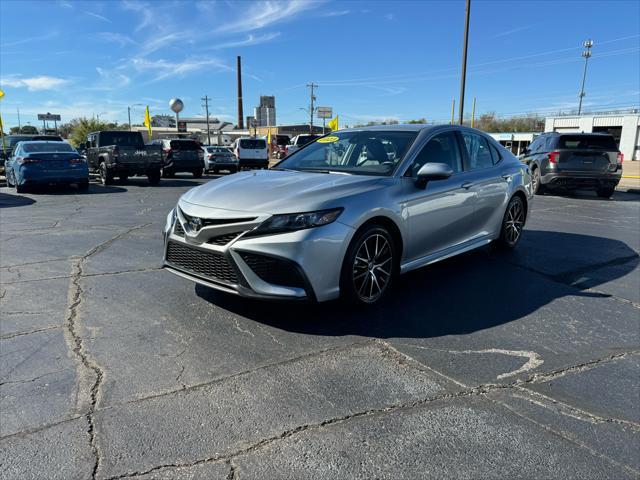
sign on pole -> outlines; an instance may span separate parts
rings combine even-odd
[[[61,121],[61,116],[58,114],[45,113],[47,114],[38,114],[38,120],[47,121]]]
[[[317,117],[323,119],[333,118],[332,110],[332,107],[317,107]]]

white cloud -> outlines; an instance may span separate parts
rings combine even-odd
[[[328,10],[330,11],[323,12],[318,15],[321,17],[334,17],[347,15],[352,12],[350,10],[346,10],[334,11]]]
[[[115,70],[110,70],[104,69],[100,67],[96,67],[96,71],[101,78],[103,82],[97,86],[97,89],[107,89],[105,90],[117,89],[125,87],[130,84],[130,78],[126,75],[122,73]]]
[[[48,40],[58,35],[58,32],[54,32],[56,31],[39,36],[22,38],[19,40],[2,44],[2,48],[10,47],[39,41]]]
[[[44,75],[40,76],[30,77],[22,77],[18,76],[8,77],[3,79],[3,84],[10,87],[17,88],[26,88],[30,91],[35,91],[54,90],[62,87],[70,83],[70,81],[66,79]]]
[[[243,12],[237,19],[227,22],[217,29],[218,32],[245,32],[259,29],[280,22],[290,20],[303,12],[317,7],[322,2],[311,0],[291,0],[287,1],[262,1],[252,3],[250,8],[244,10],[245,4],[243,4]]]
[[[223,71],[234,71],[231,67],[216,59],[210,59],[188,58],[179,62],[168,61],[163,59],[155,60],[149,60],[145,58],[132,58],[131,65],[140,73],[149,73],[153,75],[151,82],[159,81],[171,77],[181,78],[188,74],[207,68],[216,73]]]
[[[97,35],[106,41],[116,43],[123,47],[129,44],[134,45],[136,42],[129,36],[114,32],[101,32]]]
[[[395,17],[393,13],[387,13],[384,17],[385,19],[390,21],[394,20]]]
[[[112,21],[108,18],[102,15],[98,14],[94,12],[88,11],[84,11],[83,13],[92,17],[100,20],[105,22],[112,23]]]
[[[209,50],[218,50],[222,49],[243,47],[265,43],[274,39],[280,36],[280,32],[273,32],[262,35],[256,36],[250,33],[245,39],[241,40],[227,42],[214,45]]]

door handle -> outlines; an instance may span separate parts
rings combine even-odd
[[[464,182],[461,186],[461,188],[466,189],[468,189],[472,187],[473,185],[473,183],[471,182]]]

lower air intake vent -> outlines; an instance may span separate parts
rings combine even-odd
[[[244,261],[259,278],[268,283],[276,285],[301,288],[305,287],[303,278],[296,264],[290,261],[252,253],[244,252],[239,252]]]
[[[182,244],[169,241],[167,248],[167,262],[179,269],[201,276],[210,278],[213,280],[225,283],[234,284],[238,283],[237,277],[234,269],[224,255],[216,252],[208,252],[190,247]]]

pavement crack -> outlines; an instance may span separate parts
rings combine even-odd
[[[1,336],[0,335],[0,340],[6,340],[21,336],[33,334],[45,331],[62,328],[62,325],[56,325],[52,326],[48,326],[28,331],[18,332]]]
[[[243,329],[240,327],[239,322],[237,318],[233,318],[236,330],[244,334],[247,334],[253,337],[255,337],[255,334],[249,330]]]
[[[227,463],[227,464],[229,468],[229,472],[226,478],[226,480],[236,480],[236,468],[231,458]]]
[[[0,386],[6,385],[21,384],[30,383],[40,379],[44,377],[65,371],[65,369],[60,369],[54,371],[45,373],[30,379],[18,380],[10,380],[2,382],[0,382]]]
[[[95,459],[92,471],[92,479],[95,479],[101,462],[101,458],[97,442],[96,433],[95,412],[101,385],[104,377],[104,372],[100,365],[91,358],[84,345],[80,331],[79,318],[79,311],[82,304],[84,291],[81,282],[85,262],[91,257],[109,248],[114,242],[133,231],[146,227],[149,223],[135,226],[110,238],[87,251],[83,256],[74,258],[72,262],[72,269],[70,279],[66,320],[66,335],[72,351],[86,372],[94,377],[93,382],[89,390],[88,409],[85,415],[88,426],[88,432],[91,448]]]

